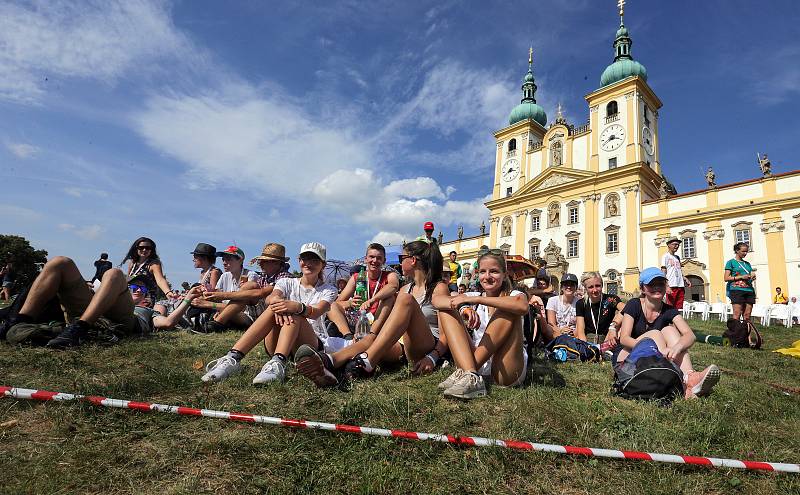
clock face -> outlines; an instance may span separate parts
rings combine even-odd
[[[620,124],[614,124],[607,127],[600,135],[600,146],[605,151],[612,151],[618,149],[624,141],[625,135],[625,130]]]
[[[516,159],[509,159],[504,163],[502,170],[502,177],[504,181],[510,181],[516,178],[519,174],[520,168],[519,161]]]
[[[642,131],[642,144],[645,150],[648,155],[653,155],[653,137],[652,133],[649,128],[645,126]]]

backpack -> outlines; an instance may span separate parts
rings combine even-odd
[[[644,339],[638,343],[629,356],[624,362],[615,366],[615,379],[612,385],[612,394],[628,399],[661,401],[668,404],[677,397],[681,397],[684,393],[683,374],[679,368],[671,361],[665,358],[658,350],[653,339]]]
[[[580,360],[581,362],[592,361],[602,361],[602,355],[598,347],[592,345],[587,342],[568,335],[560,335],[548,343],[545,348],[548,357],[553,360],[557,360],[554,355],[557,349],[565,349],[568,361]]]
[[[727,329],[722,336],[728,339],[733,347],[742,348],[749,347],[753,349],[760,349],[763,343],[761,335],[751,321],[745,321],[742,317],[738,320],[731,318],[726,323]]]
[[[5,308],[0,309],[0,341],[6,339],[8,331],[14,322],[14,320],[26,301],[30,286],[22,289],[14,298],[11,304]],[[64,315],[56,296],[45,304],[37,320],[38,322],[61,321],[63,327]]]

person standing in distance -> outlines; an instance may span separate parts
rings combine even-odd
[[[678,238],[673,237],[667,241],[668,251],[663,255],[661,265],[666,268],[666,277],[668,282],[668,286],[666,296],[666,302],[680,311],[683,307],[685,296],[685,289],[691,286],[691,282],[683,276],[680,259],[676,253],[681,243]]]

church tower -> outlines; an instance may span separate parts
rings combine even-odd
[[[619,0],[619,14],[620,22],[613,45],[615,55],[612,63],[602,73],[599,89],[586,96],[590,111],[590,122],[592,133],[590,168],[597,173],[634,163],[642,162],[661,174],[658,146],[658,109],[662,106],[661,102],[647,83],[647,72],[644,66],[633,58],[631,49],[633,42],[624,21],[624,0]]]

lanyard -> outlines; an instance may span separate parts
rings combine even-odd
[[[383,276],[383,272],[380,272],[379,276],[375,283],[374,291],[370,294],[369,281],[368,279],[367,284],[367,288],[366,286],[367,292],[368,300],[373,298],[377,293],[379,289],[380,283]]]
[[[598,304],[597,318],[592,311],[591,305],[591,301],[589,301],[589,310],[592,320],[596,336],[599,332],[598,323],[600,315],[602,309],[603,297],[602,293],[600,300]]]

